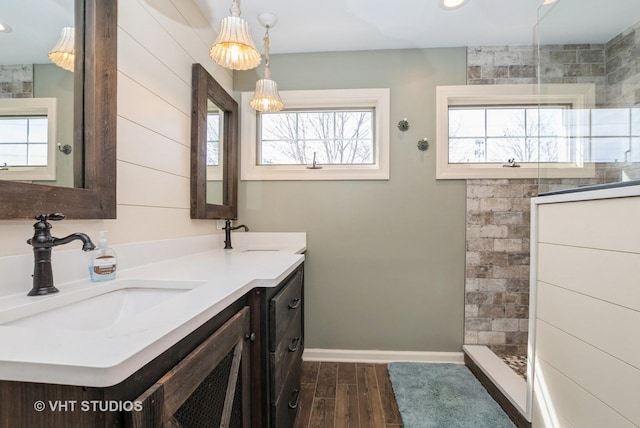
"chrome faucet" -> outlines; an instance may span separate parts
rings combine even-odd
[[[82,251],[89,251],[94,250],[95,246],[89,237],[83,233],[75,233],[62,238],[51,237],[50,230],[52,226],[47,220],[57,221],[62,220],[66,217],[60,213],[53,213],[48,215],[42,214],[35,217],[39,221],[34,224],[34,235],[31,239],[27,240],[28,244],[32,245],[34,253],[34,259],[33,288],[28,294],[30,296],[37,296],[55,293],[59,291],[54,285],[51,263],[51,258],[52,248],[55,246],[66,244],[75,240],[79,240],[83,242]]]
[[[240,225],[233,227],[231,225],[231,221],[232,220],[228,219],[225,222],[225,227],[223,228],[225,231],[225,245],[224,249],[232,249],[231,240],[231,231],[243,228],[245,232],[249,232],[249,228],[245,225]]]

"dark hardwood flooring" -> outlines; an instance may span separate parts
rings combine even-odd
[[[295,428],[402,428],[402,422],[389,377],[386,364],[315,362],[303,362],[302,371],[300,405]]]

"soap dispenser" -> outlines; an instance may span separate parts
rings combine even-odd
[[[98,243],[98,247],[95,251],[90,263],[89,267],[90,277],[93,282],[105,281],[115,279],[117,266],[117,262],[116,255],[113,249],[110,248],[105,237],[106,231],[100,231],[100,237]]]

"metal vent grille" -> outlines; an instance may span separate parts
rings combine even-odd
[[[233,358],[233,350],[219,364],[204,380],[182,406],[174,413],[174,418],[185,428],[211,428],[220,426],[226,391]],[[242,428],[241,381],[240,374],[237,381],[230,423],[231,428]]]

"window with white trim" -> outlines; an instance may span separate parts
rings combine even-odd
[[[223,157],[223,145],[220,139],[224,131],[224,115],[216,105],[210,100],[208,100],[207,111],[207,161],[207,181],[222,181],[223,173],[223,168],[220,161]]]
[[[578,84],[574,85],[506,85],[442,86],[437,88],[437,179],[508,178],[534,178],[538,176],[538,167],[544,167],[546,171],[556,170],[559,176],[575,177],[590,176],[593,172],[593,165],[584,163],[589,160],[584,155],[590,140],[574,131],[584,126],[582,115],[578,113],[593,106],[595,92],[593,84]]]
[[[389,89],[354,89],[343,90],[279,91],[286,108],[282,111],[273,113],[257,113],[248,107],[252,93],[242,93],[242,155],[241,180],[383,180],[389,178]]]
[[[56,176],[55,166],[56,152],[57,148],[55,134],[55,120],[56,98],[31,98],[29,99],[0,99],[0,180],[55,180]]]

